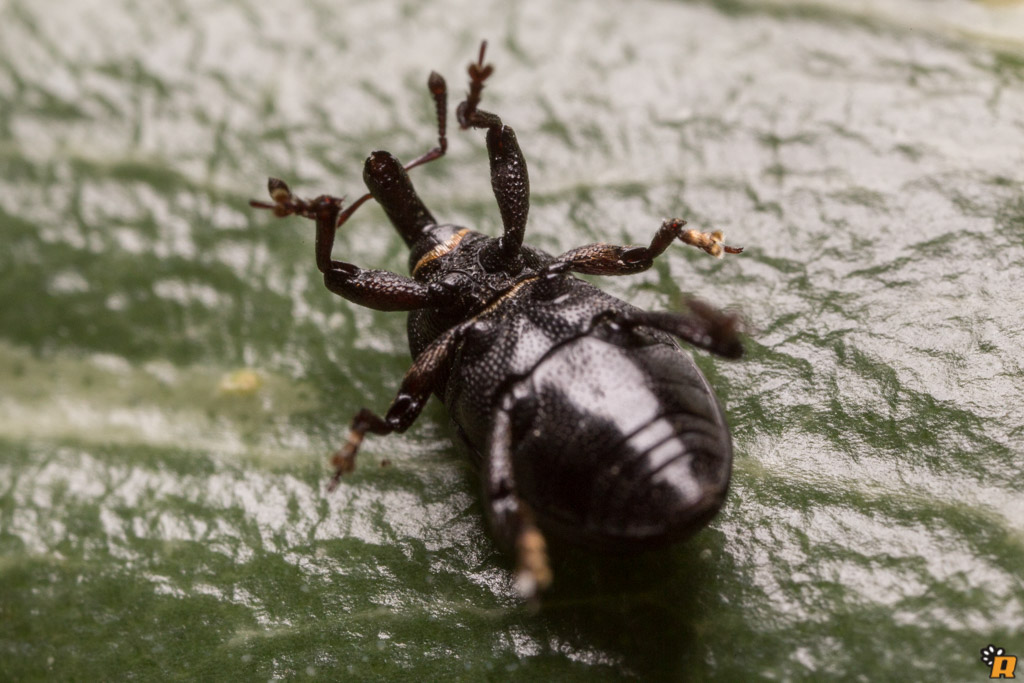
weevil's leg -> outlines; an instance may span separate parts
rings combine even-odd
[[[447,148],[446,129],[446,86],[442,77],[433,71],[427,83],[435,100],[438,119],[438,146],[412,162],[404,166],[388,152],[378,151],[371,154],[364,164],[364,180],[370,192],[356,200],[348,209],[340,212],[340,200],[332,199],[337,207],[334,223],[317,221],[317,263],[326,274],[324,267],[330,260],[330,254],[336,230],[370,197],[376,198],[407,245],[411,246],[417,239],[424,228],[436,224],[435,220],[417,194],[408,175],[407,170],[439,158],[445,154]]]
[[[497,115],[477,109],[485,81],[493,72],[493,65],[484,64],[486,41],[482,44],[477,62],[470,64],[468,70],[470,81],[467,97],[457,108],[457,117],[462,129],[472,128],[487,129],[486,140],[491,171],[492,188],[501,214],[504,232],[499,242],[498,258],[500,266],[507,267],[518,257],[523,240],[529,209],[529,182],[527,166],[513,129],[503,124]]]
[[[583,246],[569,251],[558,257],[557,262],[569,263],[571,270],[586,274],[609,275],[622,275],[640,272],[650,268],[655,258],[664,252],[673,241],[678,239],[684,243],[697,247],[716,257],[721,257],[724,253],[735,254],[742,252],[742,248],[727,246],[722,243],[723,235],[720,231],[705,233],[694,230],[682,230],[687,222],[678,218],[664,221],[652,240],[649,246],[619,246],[600,243]]]
[[[273,203],[250,200],[250,206],[270,210],[278,217],[297,215],[314,220],[316,227],[316,264],[325,277],[339,266],[349,271],[356,266],[332,260],[331,255],[337,230],[371,196],[379,201],[393,224],[410,246],[425,227],[436,222],[416,193],[406,171],[395,157],[386,152],[374,152],[366,161],[364,167],[364,179],[371,192],[358,199],[346,209],[342,210],[343,198],[322,195],[312,200],[305,200],[294,196],[284,181],[274,178],[268,179],[268,189]]]
[[[284,182],[273,178],[268,183],[273,204],[251,202],[260,208],[268,208],[281,217],[294,214],[314,220],[316,227],[315,249],[317,266],[323,274],[325,285],[333,292],[357,304],[378,310],[391,311],[405,311],[446,304],[452,294],[446,289],[437,285],[428,285],[408,277],[387,271],[362,269],[350,263],[333,260],[331,256],[342,204],[341,199],[324,195],[312,200],[305,200],[295,197]],[[405,173],[399,165],[398,171]],[[412,185],[407,183],[410,192]]]
[[[630,328],[641,326],[657,329],[683,339],[692,345],[706,350],[723,357],[734,359],[741,357],[745,351],[739,336],[740,320],[736,314],[721,311],[697,299],[690,299],[687,303],[689,314],[670,312],[652,312],[635,309],[604,312],[595,317],[595,324],[604,321]]]
[[[362,269],[349,263],[334,261],[332,269],[324,274],[324,282],[329,290],[356,304],[376,310],[385,311],[409,311],[423,308],[443,306],[451,301],[454,295],[451,291],[440,285],[428,285],[406,276],[383,270]]]
[[[313,220],[316,226],[315,252],[318,269],[326,275],[332,268],[334,263],[330,258],[337,229],[369,196],[360,199],[342,212],[343,198],[326,195],[321,195],[312,200],[306,200],[295,196],[283,180],[271,177],[268,181],[268,191],[273,203],[268,203],[251,199],[249,203],[253,207],[272,211],[274,215],[280,218],[295,215]]]
[[[552,575],[548,561],[545,539],[535,523],[529,507],[516,493],[510,451],[511,436],[510,429],[510,419],[506,406],[497,411],[486,461],[484,477],[484,496],[491,527],[499,543],[506,549],[514,549],[516,557],[516,588],[524,598],[535,599],[538,593],[549,587],[552,581]]]
[[[446,83],[441,75],[433,71],[428,78],[428,87],[434,99],[438,124],[438,146],[409,163],[404,168],[408,171],[418,166],[440,158],[446,153],[447,147],[446,129],[447,95]]]
[[[447,92],[445,80],[435,72],[431,72],[428,81],[428,87],[434,99],[438,122],[438,146],[404,166],[406,171],[444,156],[447,149],[446,126],[447,102]],[[269,182],[271,195],[274,200],[273,204],[254,200],[250,201],[250,205],[259,208],[272,210],[279,218],[293,214],[303,215],[312,218],[306,211],[310,202],[305,202],[294,197],[284,182],[272,177]],[[369,193],[358,198],[346,209],[337,213],[335,229],[345,223],[358,208],[373,196]],[[343,199],[323,195],[320,199],[330,200],[340,207]]]
[[[438,125],[438,145],[434,148],[401,167],[407,172],[418,166],[431,162],[444,156],[447,150],[446,124],[447,106],[447,90],[445,80],[436,72],[432,71],[428,79],[428,87],[434,100]],[[370,192],[360,197],[344,212],[340,215],[337,223],[338,227],[346,221],[357,208],[374,195],[372,187]],[[416,202],[423,206],[413,190],[412,195],[416,198]],[[364,180],[366,176],[366,170],[364,166]],[[411,182],[409,186],[411,191]]]
[[[331,461],[335,471],[328,488],[334,491],[343,475],[353,470],[358,449],[367,433],[385,435],[395,432],[403,432],[416,420],[430,395],[449,355],[454,350],[469,324],[463,324],[450,329],[435,340],[418,356],[406,374],[395,398],[383,418],[365,408],[361,409],[352,422],[346,443],[332,457]]]
[[[487,146],[491,169],[492,188],[498,204],[503,226],[503,234],[499,242],[499,254],[502,261],[509,262],[518,257],[524,237],[529,208],[529,183],[527,166],[517,141],[513,129],[507,126],[489,129],[487,135]]]

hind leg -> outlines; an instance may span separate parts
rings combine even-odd
[[[552,574],[549,566],[545,539],[535,522],[529,506],[517,494],[512,467],[510,449],[510,416],[505,408],[497,410],[485,465],[484,478],[484,500],[491,528],[498,542],[507,550],[514,550],[516,558],[516,589],[524,598],[535,599],[539,593],[549,587],[552,581]]]

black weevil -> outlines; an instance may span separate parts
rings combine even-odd
[[[687,313],[641,311],[570,274],[622,275],[644,271],[676,238],[716,256],[742,251],[722,244],[722,234],[684,230],[685,220],[665,220],[648,246],[586,245],[556,256],[522,244],[529,205],[528,169],[513,131],[497,115],[477,109],[484,85],[494,68],[484,63],[485,42],[475,63],[469,64],[469,92],[456,111],[460,127],[485,129],[492,184],[505,232],[497,239],[454,225],[438,224],[414,190],[406,171],[445,155],[447,91],[443,78],[434,71],[427,82],[437,108],[439,145],[405,166],[389,153],[377,150],[366,159],[363,176],[369,192],[343,210],[341,199],[324,195],[310,201],[296,198],[282,180],[269,180],[272,203],[250,202],[281,217],[296,214],[316,221],[316,261],[328,289],[352,302],[378,310],[408,311],[408,338],[414,361],[384,418],[364,408],[354,417],[346,444],[333,456],[332,490],[352,467],[364,434],[402,432],[414,422],[432,391],[445,402],[456,432],[480,464],[485,507],[494,536],[517,560],[517,587],[528,597],[550,584],[545,537],[606,550],[640,550],[683,539],[703,527],[723,505],[731,474],[732,450],[730,434],[720,406],[708,382],[673,337],[731,359],[743,355],[735,318],[692,299]],[[330,258],[336,230],[371,196],[381,206],[410,249],[411,277],[380,270],[368,270]]]

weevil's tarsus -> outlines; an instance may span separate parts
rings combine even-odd
[[[328,491],[333,491],[340,482],[341,477],[353,471],[355,467],[355,456],[367,432],[378,434],[387,434],[394,430],[393,425],[363,407],[353,420],[346,443],[331,457],[331,463],[334,468],[334,474],[328,486]]]
[[[486,79],[493,73],[494,69],[492,65],[485,65],[484,60],[486,51],[487,41],[483,40],[481,44],[477,61],[468,66],[467,71],[470,78],[469,88],[465,100],[457,107],[457,118],[461,128],[465,130],[470,127],[488,127],[491,123],[484,123],[485,118],[489,121],[496,118],[499,126],[501,121],[495,115],[477,111]]]
[[[313,220],[317,220],[329,214],[336,217],[342,206],[344,199],[327,195],[322,195],[312,200],[305,200],[294,196],[287,184],[281,179],[270,177],[268,181],[268,191],[273,203],[269,203],[256,200],[249,200],[250,206],[271,211],[278,217],[286,217],[292,215],[297,215]]]
[[[695,331],[700,337],[700,343],[694,344],[725,358],[736,359],[742,357],[744,350],[740,336],[743,326],[742,319],[737,313],[718,309],[699,299],[691,299],[686,303],[692,314],[691,322],[689,328]]]
[[[703,250],[709,254],[717,258],[721,258],[725,253],[736,254],[743,252],[743,247],[733,247],[723,244],[724,236],[723,231],[714,231],[710,233],[693,230],[687,230],[682,232],[679,236],[680,241]]]
[[[655,259],[665,251],[677,239],[687,244],[695,246],[716,257],[721,257],[723,253],[740,253],[743,249],[722,245],[723,236],[721,232],[705,233],[693,230],[682,230],[687,221],[680,219],[670,219],[664,221],[648,246],[622,246],[599,243],[587,245],[570,250],[558,257],[558,262],[569,264],[570,269],[579,273],[599,275],[623,275],[641,272],[651,267]]]
[[[534,521],[528,505],[519,501],[520,522],[515,542],[516,565],[515,578],[515,588],[522,598],[533,601],[537,600],[540,594],[549,588],[553,580],[548,557],[546,540]]]

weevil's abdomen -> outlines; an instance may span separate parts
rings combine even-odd
[[[652,340],[649,335],[631,333],[610,339],[597,335],[584,336],[558,347],[512,388],[512,459],[519,494],[529,503],[543,530],[573,542],[610,550],[626,550],[657,546],[684,538],[702,528],[723,504],[731,472],[732,448],[728,429],[715,396],[692,360],[670,340]]]
[[[615,316],[629,314],[633,307],[575,278],[536,279],[514,287],[475,317],[438,388],[462,441],[481,459],[482,471],[509,466],[517,495],[528,507],[545,536],[572,544],[624,551],[654,547],[684,538],[702,528],[723,504],[731,472],[732,448],[728,428],[717,400],[690,356],[668,334],[645,327],[626,327],[614,323]],[[498,414],[507,413],[509,429],[498,449],[493,438]],[[498,526],[494,534],[505,543],[514,535],[514,529]]]

